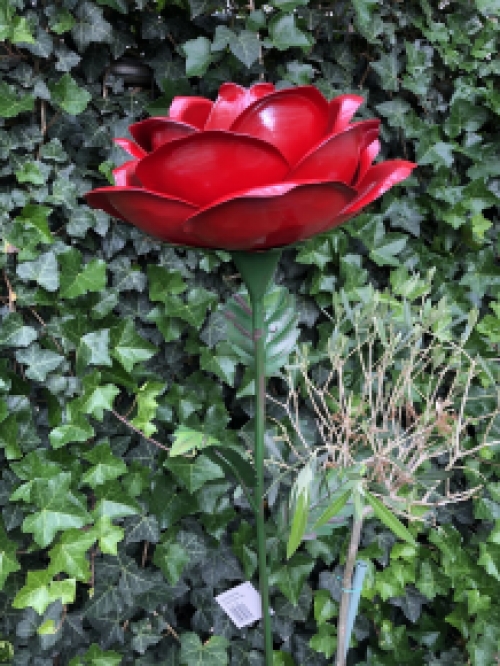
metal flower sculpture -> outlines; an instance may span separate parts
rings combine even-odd
[[[283,247],[327,231],[347,221],[394,185],[408,177],[416,165],[408,161],[394,160],[373,164],[380,148],[378,137],[379,121],[375,119],[351,123],[352,117],[364,99],[355,95],[341,95],[330,102],[315,88],[307,85],[278,91],[270,83],[259,83],[247,90],[231,82],[221,86],[216,102],[201,97],[178,97],[173,100],[168,117],[154,117],[131,125],[130,132],[135,140],[115,139],[133,158],[113,171],[116,185],[93,190],[85,196],[89,204],[138,227],[151,236],[171,244],[230,251],[250,294],[255,378],[255,476],[253,505],[255,510],[266,666],[273,665],[273,640],[269,607],[264,492],[265,364],[266,360],[264,298]]]
[[[372,164],[379,151],[378,131],[379,121],[375,119],[354,123],[349,122],[364,98],[354,95],[343,95],[330,102],[313,86],[305,86],[276,91],[271,83],[259,83],[248,90],[228,82],[221,87],[216,102],[196,97],[177,97],[172,103],[169,117],[153,117],[129,126],[134,141],[119,138],[115,141],[134,158],[113,171],[117,186],[99,188],[86,195],[88,203],[140,228],[154,237],[173,244],[229,250],[258,251],[289,245],[334,228],[357,214],[364,207],[411,173],[415,165],[408,161],[395,160]]]

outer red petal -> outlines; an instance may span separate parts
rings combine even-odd
[[[147,154],[145,150],[131,140],[124,138],[116,138],[112,141],[123,149],[129,154],[137,159],[141,159],[143,157]]]
[[[132,160],[125,163],[113,170],[113,174],[116,186],[139,186],[140,188],[141,183],[137,178],[135,174],[135,170],[139,160]]]
[[[152,117],[134,124],[129,127],[129,131],[137,142],[144,150],[146,154],[157,148],[167,142],[187,136],[198,131],[196,127],[165,118],[159,117]]]
[[[283,180],[289,169],[288,164],[276,148],[256,138],[219,131],[206,131],[164,145],[139,162],[136,170],[137,176],[146,189],[158,192],[203,206],[235,192]]]
[[[367,142],[372,140],[372,136],[377,134],[380,122],[377,118],[352,125],[342,132],[329,137],[311,150],[292,170],[287,178],[292,181],[305,180],[339,181],[350,185],[358,170],[360,155]]]
[[[204,128],[206,130],[216,129],[227,130],[241,113],[254,102],[274,92],[274,85],[269,83],[260,83],[253,86],[249,89],[244,88],[233,83],[226,83],[221,86],[218,97],[211,111]]]
[[[356,195],[354,190],[340,183],[283,183],[265,187],[257,188],[240,193],[232,198],[217,202],[194,215],[185,222],[183,227],[206,247],[230,250],[260,250],[287,245],[312,236],[324,230]]]
[[[114,216],[132,224],[157,239],[175,244],[197,247],[204,246],[200,241],[181,226],[183,222],[196,211],[196,207],[184,201],[167,197],[138,188],[105,187],[92,191],[85,195],[87,201],[90,206],[102,209]]]
[[[235,132],[246,134],[262,139],[277,147],[292,166],[326,135],[328,124],[328,103],[321,93],[315,88],[311,86],[303,86],[274,92],[255,102],[249,107],[235,120],[230,129]]]
[[[174,98],[169,110],[169,117],[174,120],[188,124],[202,130],[211,111],[213,104],[211,100],[201,97],[186,97],[180,96]]]
[[[417,165],[411,162],[400,160],[393,160],[379,163],[370,168],[362,180],[356,187],[358,195],[352,203],[343,211],[347,214],[355,213],[379,197],[395,185],[408,177]]]
[[[105,187],[90,191],[84,195],[89,206],[103,210],[111,216],[125,221],[120,212],[112,206],[108,199],[106,192],[113,188]]]
[[[370,168],[374,160],[380,151],[381,145],[378,139],[375,139],[364,148],[361,152],[359,164],[359,168],[356,177],[355,186],[360,183]]]
[[[347,128],[352,118],[359,107],[364,101],[363,97],[356,95],[347,94],[336,97],[329,104],[329,133],[340,132],[346,128]]]

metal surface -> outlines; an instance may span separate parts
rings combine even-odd
[[[117,143],[134,158],[114,170],[116,186],[99,188],[85,195],[89,204],[138,227],[158,239],[178,245],[253,252],[286,246],[331,229],[345,222],[391,187],[409,176],[416,164],[401,160],[394,160],[372,165],[380,147],[378,140],[378,119],[352,124],[351,118],[363,100],[358,95],[342,95],[329,102],[314,86],[300,86],[278,91],[270,83],[259,83],[247,90],[231,82],[221,85],[217,102],[198,97],[177,97],[172,103],[169,117],[154,117],[131,125],[130,131],[135,140],[118,139]]]

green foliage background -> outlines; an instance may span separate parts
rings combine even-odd
[[[219,304],[240,287],[228,256],[169,249],[84,204],[82,194],[108,179],[112,167],[126,159],[110,140],[147,113],[164,113],[175,94],[215,95],[220,84],[230,79],[247,86],[262,77],[281,86],[314,83],[329,97],[351,91],[367,99],[358,117],[382,117],[383,156],[415,159],[420,165],[414,176],[346,227],[285,253],[277,279],[295,293],[303,339],[314,341],[340,288],[352,303],[369,297],[368,285],[408,298],[408,274],[434,272],[431,296],[451,326],[459,326],[476,307],[480,322],[469,342],[470,351],[493,360],[500,344],[500,253],[498,205],[500,194],[499,0],[386,1],[356,0],[326,4],[305,0],[274,0],[267,5],[209,0],[0,0],[0,233],[1,237],[0,374],[0,660],[15,665],[84,664],[261,665],[262,638],[257,628],[237,631],[212,600],[215,594],[254,575],[256,561],[251,512],[222,462],[207,451],[194,459],[170,459],[151,439],[169,446],[179,424],[211,436],[243,452],[252,384],[227,343]],[[487,478],[485,496],[471,504],[438,511],[435,528],[420,530],[418,547],[398,544],[387,530],[369,522],[361,546],[373,563],[355,632],[358,643],[352,663],[382,666],[409,664],[493,666],[500,651],[500,486],[496,472],[500,458],[494,453],[472,463]],[[334,619],[340,591],[337,575],[348,532],[344,527],[333,539],[310,542],[285,565],[285,539],[269,539],[278,664],[325,665],[335,643]],[[125,56],[150,67],[134,82],[117,65]],[[279,526],[284,503],[270,502],[270,521]]]

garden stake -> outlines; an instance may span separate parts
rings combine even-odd
[[[281,254],[280,249],[261,253],[233,252],[232,257],[248,290],[252,311],[252,336],[254,344],[255,406],[255,420],[254,449],[256,481],[255,486],[255,511],[257,531],[259,586],[261,596],[265,651],[265,666],[273,666],[273,644],[271,620],[269,606],[268,575],[266,551],[266,533],[264,513],[264,444],[265,422],[266,366],[264,296],[270,283]]]
[[[362,560],[357,560],[355,570],[353,577],[352,586],[350,590],[350,598],[348,611],[348,615],[345,633],[344,660],[347,656],[347,653],[349,649],[350,641],[355,619],[357,614],[362,589],[365,576],[366,575],[368,566],[366,562]]]

